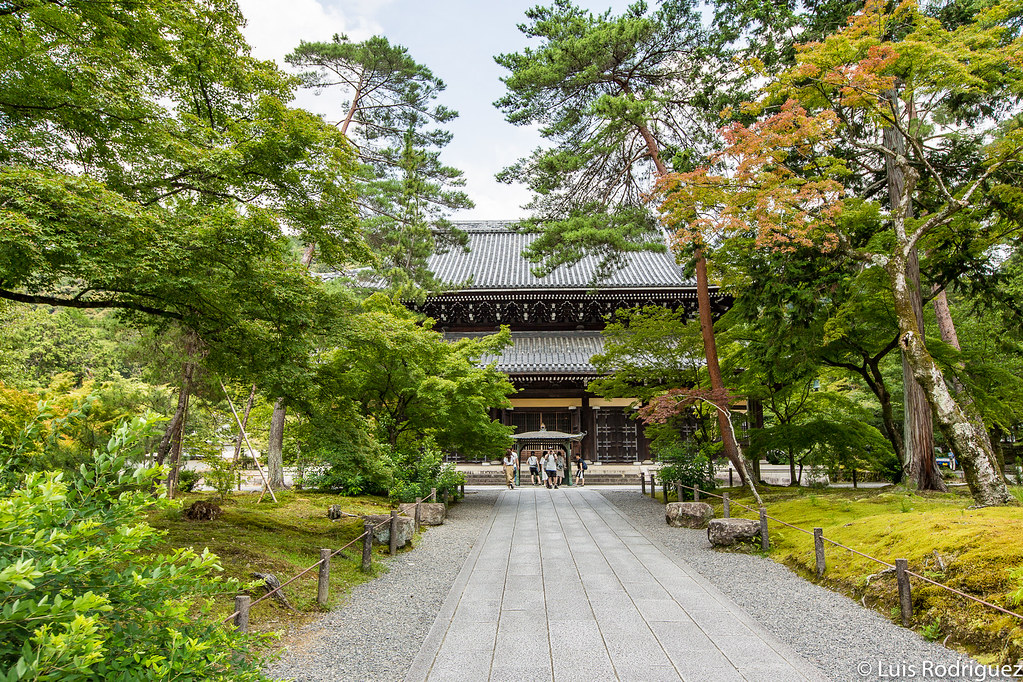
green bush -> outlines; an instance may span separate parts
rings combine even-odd
[[[250,646],[256,639],[224,626],[210,615],[214,598],[222,603],[241,586],[235,581],[220,579],[217,556],[184,548],[157,555],[162,535],[144,520],[151,510],[167,508],[173,503],[154,493],[157,478],[163,473],[159,467],[145,468],[128,464],[140,459],[151,424],[141,417],[118,428],[104,450],[94,451],[91,461],[72,472],[32,472],[0,501],[0,675],[4,680],[165,680],[170,679],[263,680]]]
[[[432,443],[427,443],[420,451],[409,453],[392,453],[394,464],[394,476],[389,493],[390,499],[396,502],[413,502],[418,497],[423,498],[428,496],[433,488],[437,489],[438,499],[442,497],[445,491],[454,494],[465,481],[465,476],[450,463],[443,464],[443,454],[434,447]]]
[[[197,486],[201,477],[200,473],[198,471],[186,469],[181,469],[179,472],[178,489],[184,492],[193,492]]]
[[[702,444],[692,440],[685,440],[663,445],[656,453],[656,457],[662,464],[659,477],[670,485],[677,483],[690,487],[698,486],[703,490],[712,490],[716,485],[710,470],[710,457],[713,453],[714,444]],[[683,491],[684,496],[688,493]]]
[[[218,455],[205,459],[205,464],[209,467],[203,474],[203,478],[206,484],[214,489],[217,493],[217,499],[223,501],[229,496],[239,481],[239,474],[237,464]]]

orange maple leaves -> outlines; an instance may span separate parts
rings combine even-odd
[[[677,248],[696,243],[701,246],[737,234],[754,234],[757,245],[785,250],[814,245],[827,249],[834,248],[838,241],[832,229],[842,206],[843,185],[829,175],[839,161],[830,155],[839,122],[832,110],[811,116],[797,101],[784,102],[779,112],[750,126],[734,123],[720,131],[728,146],[709,158],[710,166],[688,173],[668,174],[659,180],[657,187],[663,221],[672,228]]]

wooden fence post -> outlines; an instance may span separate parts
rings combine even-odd
[[[697,484],[693,486],[694,503],[695,502],[699,502],[700,500],[700,490],[698,484]]]
[[[644,497],[646,494],[646,475],[642,472],[640,473],[641,489],[641,493]]]
[[[389,554],[393,557],[397,551],[397,539],[398,517],[398,510],[391,510],[390,514],[389,537]]]
[[[729,472],[728,470],[729,478],[729,487],[733,487],[734,483],[733,482],[733,470],[730,465],[729,468]]]
[[[683,488],[681,483],[677,482],[676,481],[675,486],[676,496],[678,501],[681,502],[683,501],[682,492]]]
[[[662,478],[662,489],[664,501],[665,506],[668,502],[668,484],[666,480]]]
[[[242,633],[247,633],[249,625],[249,618],[251,599],[250,595],[237,595],[235,598],[235,611],[237,612],[234,618],[234,623],[237,630]]]
[[[907,572],[908,566],[908,560],[903,558],[895,560],[896,568],[896,572],[900,601],[900,607],[902,623],[903,627],[909,627],[911,622],[912,614],[911,586]]]
[[[823,577],[826,569],[826,564],[824,548],[823,533],[823,529],[818,527],[813,529],[815,548],[816,572],[818,579]]]
[[[770,547],[769,535],[767,521],[766,510],[763,506],[759,508],[761,546],[763,551],[769,551]]]
[[[363,572],[368,573],[371,571],[373,531],[373,523],[367,519],[364,523],[365,534],[363,540],[362,566],[361,567]]]
[[[437,490],[434,486],[434,488],[431,488],[431,493],[430,497],[432,498],[433,502],[437,502]]]
[[[415,502],[414,521],[414,528],[415,532],[419,532],[420,528],[421,518],[421,510],[422,498],[417,497]]]
[[[723,518],[730,518],[730,494],[727,492],[723,492]]]
[[[330,562],[332,551],[326,548],[320,548],[320,562],[318,576],[317,601],[322,608],[328,604],[329,586]]]
[[[463,500],[465,496],[465,483],[461,483],[460,486],[460,496]]]
[[[656,489],[655,474],[652,472],[650,472],[650,495],[652,499],[656,499]]]

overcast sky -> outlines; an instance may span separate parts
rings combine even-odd
[[[407,48],[411,57],[428,67],[448,85],[438,101],[461,114],[450,126],[455,138],[442,154],[442,160],[466,173],[466,189],[477,208],[455,214],[454,219],[516,219],[526,215],[519,207],[529,199],[523,186],[499,184],[493,177],[496,172],[527,154],[541,142],[536,132],[509,124],[492,103],[504,94],[504,86],[499,79],[508,72],[493,61],[493,55],[521,50],[528,43],[516,25],[525,21],[525,10],[539,3],[519,0],[288,0],[238,0],[248,23],[245,32],[256,57],[275,60],[286,67],[282,58],[301,41],[327,41],[336,33],[345,33],[355,42],[379,34]],[[333,120],[340,119],[337,95],[302,92],[297,104]],[[577,3],[598,12],[611,8],[618,14],[630,3],[625,0],[581,0]]]

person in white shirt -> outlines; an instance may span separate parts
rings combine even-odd
[[[557,473],[557,459],[553,451],[547,451],[543,459],[543,466],[547,476],[546,487],[549,488],[558,488]]]
[[[504,456],[503,463],[504,471],[507,485],[509,489],[514,489],[514,477],[516,461],[516,457],[511,449],[509,449]]]
[[[538,485],[540,481],[540,472],[539,461],[534,452],[531,453],[527,461],[529,468],[532,482],[534,485]]]

